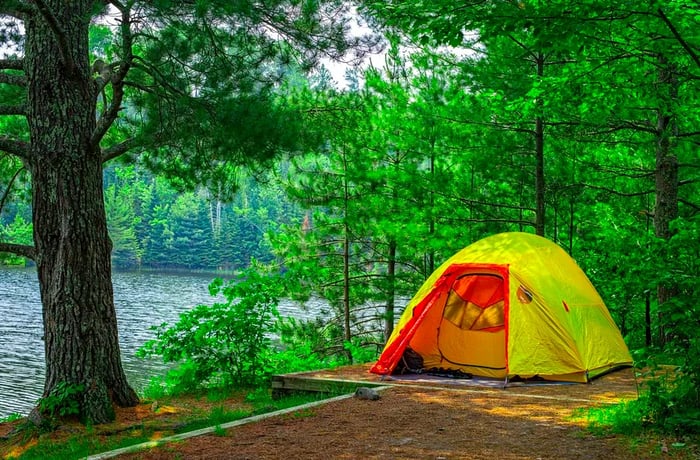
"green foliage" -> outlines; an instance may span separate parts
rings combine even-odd
[[[288,373],[336,367],[347,363],[347,357],[332,345],[338,335],[342,336],[342,330],[325,324],[321,319],[301,321],[293,318],[285,318],[278,323],[278,331],[280,338],[279,350],[275,355],[275,368],[277,373]]]
[[[151,376],[146,386],[142,389],[141,396],[142,398],[148,400],[157,400],[164,397],[168,394],[169,389],[167,385],[167,371],[165,376]]]
[[[656,241],[655,252],[665,263],[658,273],[659,283],[675,286],[676,296],[659,307],[661,322],[667,338],[662,354],[650,357],[648,363],[651,369],[651,374],[647,384],[648,390],[641,402],[647,410],[646,417],[654,427],[664,432],[700,434],[700,342],[697,319],[700,315],[700,307],[696,301],[700,292],[700,267],[697,243],[700,232],[697,215],[692,219],[679,219],[673,222],[672,227],[674,234],[669,241]],[[672,371],[657,365],[659,362],[673,364]],[[647,364],[644,360],[639,364]]]
[[[77,460],[86,458],[91,455],[145,442],[149,440],[148,434],[143,434],[124,438],[119,442],[100,442],[96,438],[89,435],[75,436],[70,438],[64,442],[59,442],[51,441],[50,438],[43,439],[36,445],[29,448],[25,451],[17,458],[23,460],[42,460],[50,458],[59,458],[67,460],[73,459]]]
[[[0,418],[0,423],[5,423],[20,420],[24,417],[23,415],[15,412],[8,415],[4,417]]]
[[[0,225],[0,240],[9,241],[18,244],[22,244],[31,245],[33,241],[33,231],[31,222],[27,222],[23,216],[19,213],[14,215],[14,220],[5,226]],[[24,265],[26,262],[24,258],[12,255],[13,254],[0,254],[0,263],[8,265]]]
[[[214,426],[215,429],[214,434],[221,436],[225,434],[225,430],[221,429],[220,425],[224,423],[245,418],[246,417],[250,416],[250,411],[243,409],[230,410],[222,406],[216,406],[203,418],[191,421],[178,426],[177,433],[185,433],[196,430]]]
[[[168,373],[167,380],[170,392],[175,394],[209,386],[225,387],[239,385],[247,386],[261,383],[269,374],[271,358],[273,351],[270,338],[278,314],[276,310],[280,293],[274,279],[254,270],[248,270],[239,277],[226,284],[219,278],[210,284],[210,293],[214,296],[222,292],[227,302],[210,305],[200,305],[180,315],[179,321],[171,326],[166,323],[154,328],[157,337],[145,343],[139,352],[141,356],[161,355],[165,363],[177,363],[177,367]]]
[[[694,434],[700,434],[700,397],[697,384],[694,378],[677,369],[671,377],[666,372],[660,373],[656,372],[652,373],[650,380],[646,383],[647,391],[638,401],[643,413],[641,420],[662,432],[677,434],[689,433]]]
[[[342,330],[333,327],[320,319],[301,321],[290,318],[284,318],[279,324],[280,343],[279,349],[274,358],[274,368],[277,373],[288,373],[332,368],[355,363],[363,363],[375,360],[378,356],[377,341],[367,344],[365,339],[361,336],[353,337],[350,342],[345,342],[341,348],[335,345],[342,336]],[[352,361],[347,357],[352,355]]]
[[[294,347],[286,345],[275,355],[275,370],[279,373],[287,373],[307,371],[332,368],[341,366],[348,363],[346,357],[340,356],[329,355],[329,351],[319,351],[308,343],[303,343]]]
[[[574,418],[580,418],[587,421],[589,430],[598,435],[604,435],[611,432],[617,434],[638,435],[648,426],[642,421],[646,418],[648,411],[647,406],[640,400],[632,400],[609,406],[598,408],[592,408],[585,411],[579,410],[574,413]]]
[[[41,460],[49,458],[72,459],[83,459],[91,455],[105,452],[152,440],[154,435],[153,428],[138,426],[127,436],[108,437],[107,441],[102,441],[105,437],[96,435],[94,430],[88,429],[86,433],[70,438],[66,441],[60,442],[53,441],[51,437],[40,437],[37,444],[24,451],[19,458],[23,460]],[[232,410],[222,405],[215,406],[205,413],[197,413],[187,416],[177,428],[176,432],[181,433],[203,428],[214,427],[214,435],[223,435],[220,425],[255,415],[296,406],[318,400],[318,395],[300,394],[273,400],[269,389],[259,388],[247,394],[244,400],[252,407],[248,409]],[[203,393],[194,396],[206,397]]]
[[[588,420],[590,429],[598,433],[608,432],[631,435],[638,435],[648,430],[678,436],[689,435],[700,436],[700,414],[698,388],[689,376],[679,371],[679,368],[672,366],[656,366],[639,375],[645,379],[640,386],[640,395],[638,399],[626,401],[616,405],[589,410],[584,416]]]
[[[232,193],[222,182],[219,194],[201,188],[191,191],[179,191],[172,182],[161,176],[154,176],[139,166],[111,165],[104,171],[105,201],[110,235],[113,243],[112,262],[116,268],[144,268],[194,270],[218,270],[231,271],[244,269],[250,265],[252,259],[267,261],[272,259],[271,250],[264,234],[295,218],[299,212],[283,195],[280,186],[271,183],[262,174],[260,183],[242,173],[235,177],[235,196],[227,196]]]
[[[371,343],[365,343],[365,341],[358,337],[354,337],[350,342],[345,342],[344,347],[351,355],[354,363],[367,363],[375,361],[379,356],[380,348],[379,350],[377,342]]]
[[[80,410],[80,401],[81,395],[84,389],[84,385],[70,384],[66,382],[59,382],[54,387],[49,395],[38,400],[38,408],[41,413],[46,415],[50,419],[61,418],[79,414]]]

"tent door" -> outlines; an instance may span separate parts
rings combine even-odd
[[[506,293],[504,280],[500,275],[492,273],[470,273],[458,277],[453,284],[445,300],[441,318],[437,333],[437,345],[444,368],[452,369],[456,368],[481,374],[486,373],[496,378],[505,375],[506,362],[505,337],[505,299]]]

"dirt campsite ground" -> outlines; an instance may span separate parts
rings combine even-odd
[[[627,369],[610,374],[589,384],[547,385],[513,385],[503,390],[498,384],[464,380],[445,381],[420,379],[386,381],[391,387],[380,391],[380,400],[368,400],[352,397],[268,418],[226,430],[218,429],[210,433],[111,458],[126,459],[531,459],[697,459],[700,455],[696,445],[680,440],[654,437],[634,440],[613,435],[595,436],[585,429],[586,421],[579,416],[581,408],[598,406],[636,397],[637,389],[632,369]],[[183,412],[194,404],[206,407],[207,401],[182,401],[181,407],[152,411],[153,403],[119,411],[117,423],[100,428],[106,432],[123,433],[130,426],[143,426],[153,422],[171,426],[177,422],[178,411]],[[378,382],[376,376],[370,376],[364,366],[317,373],[318,377]],[[168,436],[165,430],[153,437]]]
[[[545,385],[513,385],[504,390],[497,386],[477,386],[478,382],[460,381],[388,381],[398,385],[381,391],[379,401],[351,398],[267,419],[214,434],[195,437],[142,452],[117,457],[121,459],[418,459],[610,459],[700,458],[692,447],[672,447],[676,440],[655,438],[637,441],[631,445],[629,439],[613,436],[595,436],[585,430],[586,420],[575,416],[584,407],[594,407],[637,396],[637,385],[631,368],[604,376],[591,384]],[[316,374],[321,377],[368,381],[366,368],[360,367]]]

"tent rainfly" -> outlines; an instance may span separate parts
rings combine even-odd
[[[538,377],[546,380],[576,382],[586,382],[606,372],[633,364],[630,353],[605,304],[589,280],[573,259],[558,245],[540,236],[525,233],[514,232],[494,235],[473,243],[450,258],[433,273],[410,301],[371,372],[382,375],[391,374],[401,362],[406,363],[404,353],[420,354],[421,370],[454,371],[480,376],[505,379]]]

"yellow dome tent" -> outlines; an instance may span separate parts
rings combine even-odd
[[[457,253],[438,268],[422,286],[407,306],[378,360],[370,370],[377,374],[391,374],[409,348],[421,356],[423,370],[459,371],[479,376],[509,379],[538,377],[546,380],[584,382],[611,370],[632,365],[632,359],[619,331],[600,296],[576,262],[558,245],[538,235],[514,232],[494,235],[476,242]]]

